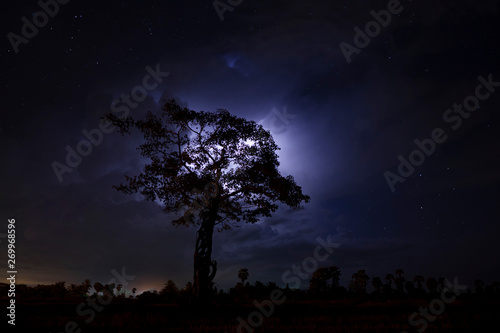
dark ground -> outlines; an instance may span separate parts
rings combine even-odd
[[[80,329],[85,332],[246,332],[245,328],[238,331],[238,317],[247,318],[249,314],[258,309],[252,304],[231,304],[212,306],[207,310],[201,310],[193,307],[163,304],[110,303],[88,323],[83,322],[90,317],[77,315],[78,303],[26,303],[17,306],[16,328],[23,328],[39,332],[64,332],[67,323],[73,321],[79,324],[77,328],[70,328],[67,332],[76,332]],[[427,308],[429,301],[394,301],[383,303],[360,303],[338,301],[290,302],[275,306],[271,315],[264,320],[263,324],[255,328],[253,332],[400,332],[404,330],[411,332],[419,332],[416,328],[409,325],[409,316],[421,307]],[[457,301],[446,306],[444,312],[428,325],[424,332],[487,332],[496,326],[500,305],[499,301]]]

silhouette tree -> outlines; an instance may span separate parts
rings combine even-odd
[[[429,277],[426,281],[426,287],[430,295],[433,296],[437,295],[437,290],[438,284],[435,278],[431,277]]]
[[[86,296],[86,287],[84,283],[80,284],[70,284],[67,289],[69,293],[70,297],[75,298],[81,298]]]
[[[417,289],[421,290],[423,285],[423,283],[425,280],[423,276],[421,275],[416,275],[413,280],[417,285]]]
[[[124,297],[125,295],[125,293],[121,293],[122,289],[123,289],[123,285],[122,284],[118,284],[116,287],[117,296],[121,296]]]
[[[477,296],[478,295],[482,295],[484,292],[484,285],[485,285],[484,281],[480,279],[476,279],[474,283]]]
[[[339,268],[336,266],[332,266],[330,267],[324,267],[318,268],[313,274],[310,283],[309,290],[314,294],[322,293],[326,292],[335,291],[339,286],[339,281],[341,273]]]
[[[192,282],[187,282],[185,286],[179,291],[179,293],[182,298],[189,303],[191,302],[193,295],[193,286]]]
[[[445,278],[441,277],[439,279],[438,277],[437,284],[437,292],[442,292],[445,288]]]
[[[177,301],[179,294],[179,290],[176,284],[173,280],[169,279],[160,292],[159,292],[163,299],[168,302],[172,302]]]
[[[100,294],[99,293],[103,291],[104,287],[101,283],[97,282],[95,282],[94,285],[94,287],[96,295]]]
[[[83,281],[84,290],[86,291],[84,291],[86,295],[88,294],[90,289],[92,286],[90,279],[89,280],[88,278]]]
[[[248,269],[244,268],[241,268],[238,273],[238,277],[241,281],[242,285],[248,278],[249,274]]]
[[[247,294],[252,298],[259,298],[266,297],[266,292],[268,296],[266,285],[262,282],[258,280],[257,280],[253,286],[251,286],[248,282],[244,292],[243,290],[243,295]]]
[[[165,284],[163,288],[160,292],[160,294],[167,294],[171,293],[175,294],[179,292],[179,290],[176,284],[173,280],[169,279]]]
[[[67,294],[67,291],[65,285],[65,281],[60,281],[50,286],[50,292],[53,298],[59,299],[63,299]]]
[[[414,285],[412,281],[406,281],[405,284],[405,288],[409,297],[411,298],[412,297],[415,295],[415,289]]]
[[[108,284],[104,285],[103,292],[109,292],[110,295],[114,295],[114,290],[116,286],[116,284],[114,283],[110,283],[112,284]]]
[[[404,271],[401,269],[397,269],[395,272],[394,284],[395,284],[398,293],[401,297],[404,293],[404,287],[406,279],[404,277]]]
[[[391,296],[391,295],[393,291],[392,287],[392,283],[394,279],[394,276],[391,274],[386,274],[385,278],[386,284],[384,284],[383,288],[384,292],[387,296]]]
[[[381,277],[376,276],[374,277],[373,277],[371,281],[372,285],[376,291],[373,291],[379,295],[380,295],[382,291],[382,288],[383,284],[380,278]]]
[[[116,126],[122,134],[130,134],[130,128],[137,128],[144,136],[145,142],[139,146],[142,156],[149,158],[150,162],[139,175],[131,177],[126,175],[127,184],[113,187],[127,194],[142,193],[147,200],[163,202],[165,213],[184,213],[184,215],[172,221],[173,225],[198,226],[194,256],[194,269],[193,286],[195,297],[199,300],[207,299],[210,284],[215,276],[218,264],[211,258],[213,232],[216,225],[218,231],[226,230],[236,226],[235,222],[256,223],[261,215],[268,217],[278,209],[277,200],[293,208],[299,208],[302,202],[309,202],[310,197],[303,194],[300,186],[296,185],[293,176],[283,177],[278,170],[279,163],[276,151],[280,149],[275,143],[269,131],[254,122],[231,115],[228,111],[220,109],[213,113],[201,111],[197,112],[181,107],[172,99],[163,106],[163,111],[159,116],[148,112],[144,120],[135,120],[131,117],[118,117],[111,113],[103,118]]]
[[[366,270],[358,270],[358,272],[357,272],[352,275],[352,279],[349,286],[349,289],[359,295],[365,295],[366,293],[366,288],[368,284],[369,278],[369,277],[365,271]]]

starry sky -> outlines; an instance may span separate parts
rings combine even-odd
[[[270,218],[214,235],[213,258],[219,262],[215,284],[223,289],[236,285],[238,269],[248,267],[251,281],[274,281],[283,286],[282,274],[312,255],[319,237],[341,244],[321,266],[338,266],[342,269],[341,284],[346,285],[353,272],[364,268],[370,277],[382,276],[401,267],[410,280],[416,274],[454,279],[471,287],[477,277],[488,283],[500,279],[499,250],[500,86],[499,49],[497,30],[500,8],[498,1],[361,1],[232,1],[233,6],[224,1],[69,1],[46,8],[50,15],[37,13],[44,9],[35,1],[11,1],[3,4],[0,22],[3,41],[0,51],[1,98],[0,147],[3,158],[0,164],[0,233],[7,233],[7,219],[16,218],[18,283],[82,282],[84,278],[107,283],[113,269],[135,276],[131,284],[140,290],[159,289],[170,278],[183,287],[192,277],[195,228],[174,228],[158,204],[116,191],[111,186],[140,171],[144,163],[136,148],[142,139],[137,135],[122,136],[116,132],[105,133],[76,166],[67,166],[66,154],[100,126],[100,116],[119,106],[125,109],[138,120],[148,111],[158,111],[168,97],[193,110],[215,111],[220,108],[261,124],[272,133],[278,145],[282,174],[291,174],[312,201],[297,211],[283,206]],[[418,164],[410,171],[400,166],[400,157]],[[427,143],[427,155],[416,152],[416,140]],[[369,23],[383,9],[391,16],[378,16],[385,26]],[[57,176],[54,162],[71,170]],[[122,98],[133,93],[140,97],[138,103]],[[471,113],[458,107],[467,101],[473,106]],[[37,34],[27,25],[38,21]],[[6,241],[0,238],[2,251],[6,253]],[[6,254],[2,254],[1,268],[6,266]],[[301,288],[308,287],[308,279],[303,280]]]

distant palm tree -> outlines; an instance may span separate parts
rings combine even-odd
[[[329,267],[328,268],[328,280],[332,279],[331,280],[331,288],[333,289],[337,289],[339,286],[339,281],[341,273],[340,268],[336,266],[331,266]]]
[[[99,294],[104,288],[104,287],[101,283],[97,282],[95,282],[94,285],[94,287],[96,295],[100,295]]]
[[[65,281],[60,281],[50,286],[52,297],[60,299],[64,298],[66,296],[67,292],[65,285]]]
[[[384,293],[384,294],[389,295],[391,295],[393,291],[392,288],[392,283],[394,279],[394,276],[391,274],[386,274],[385,278],[386,284],[385,283],[383,287]]]
[[[476,279],[478,280],[475,280],[474,284],[476,288],[476,294],[481,295],[479,294],[483,294],[484,290],[484,281],[480,279]]]
[[[379,295],[382,291],[382,288],[383,284],[380,278],[381,277],[376,276],[372,278],[372,285],[375,289],[375,290]]]
[[[402,295],[404,292],[404,284],[406,280],[403,275],[404,275],[404,271],[401,269],[397,269],[395,272],[396,277],[394,280],[395,286],[396,284],[396,289],[397,289],[399,294]]]
[[[86,296],[88,294],[91,287],[92,287],[90,279],[89,280],[88,278],[83,281],[83,284],[85,291]]]
[[[445,278],[441,277],[439,279],[438,277],[437,284],[437,292],[440,292],[444,290],[445,288]]]
[[[328,267],[321,267],[314,271],[310,283],[309,290],[314,293],[322,293],[330,291],[337,291],[339,284],[339,280],[341,273],[340,269],[336,266],[332,266]]]
[[[71,297],[77,298],[82,296],[81,292],[83,291],[81,287],[80,289],[80,285],[75,284],[71,284],[68,286],[68,290],[69,292]]]
[[[121,284],[119,284],[116,286],[117,296],[121,296],[121,290],[123,289],[123,285]],[[123,295],[124,297],[124,292]]]
[[[114,291],[116,284],[114,283],[110,283],[112,284],[108,284],[104,285],[103,292],[107,291],[112,295],[114,295]]]
[[[411,282],[413,281],[406,281],[405,284],[405,288],[409,296],[411,297],[413,296],[415,292],[415,288],[413,283]]]
[[[420,292],[422,290],[423,282],[425,281],[424,277],[420,275],[416,275],[413,280],[413,281],[417,283],[417,290],[418,288]]]
[[[248,279],[249,275],[248,269],[246,268],[241,268],[238,273],[238,277],[241,281],[242,285]]]
[[[369,279],[369,277],[365,271],[366,270],[358,270],[358,272],[357,272],[352,275],[352,279],[350,285],[350,289],[356,293],[357,294],[363,295],[366,293],[366,289]]]
[[[428,291],[431,295],[433,295],[437,293],[437,287],[438,285],[436,279],[432,277],[429,277],[426,281],[426,287]]]

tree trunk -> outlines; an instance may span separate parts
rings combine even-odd
[[[212,247],[212,242],[215,220],[217,212],[217,208],[211,208],[196,234],[196,243],[194,257],[194,276],[193,291],[195,300],[200,303],[205,303],[210,299],[211,283],[215,276],[217,269],[217,265],[216,261],[211,259]]]

